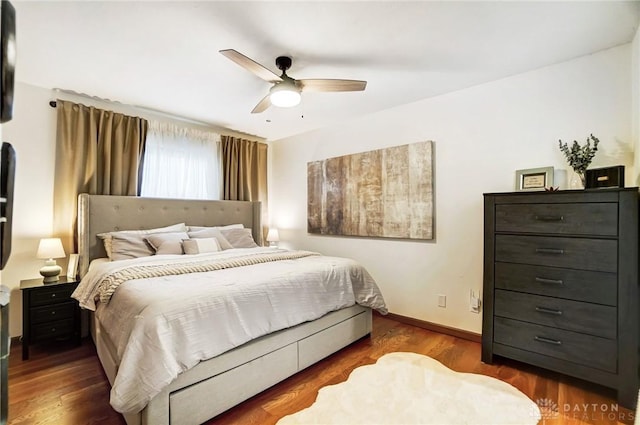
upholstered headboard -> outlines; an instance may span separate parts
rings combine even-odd
[[[260,202],[191,200],[98,195],[80,194],[78,200],[78,226],[79,270],[81,278],[87,272],[91,259],[107,257],[102,242],[96,235],[100,233],[121,230],[135,230],[162,227],[178,223],[197,226],[214,226],[241,223],[246,227],[252,229],[253,237],[257,244],[262,245],[261,207]]]

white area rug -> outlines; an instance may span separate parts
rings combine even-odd
[[[537,424],[541,416],[537,405],[516,388],[502,381],[482,375],[455,372],[429,357],[413,353],[398,352],[385,355],[378,360],[376,364],[359,367],[352,372],[347,381],[320,389],[316,402],[310,407],[281,419],[277,425],[298,424],[513,424]]]

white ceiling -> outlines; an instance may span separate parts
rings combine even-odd
[[[640,2],[589,1],[549,2],[447,2],[353,1],[349,2],[305,1],[282,2],[266,1],[164,2],[26,1],[13,0],[17,15],[18,60],[16,80],[47,88],[61,88],[152,109],[275,140],[363,115],[570,59],[632,41],[640,16]],[[219,49],[235,49],[279,74],[273,60],[279,55],[290,55],[294,64],[288,72],[293,78],[339,78],[368,80],[365,92],[343,93],[305,93],[301,105],[290,109],[271,108],[261,114],[250,114],[256,103],[267,94],[270,85],[219,54]]]

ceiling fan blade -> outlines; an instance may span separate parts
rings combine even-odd
[[[361,91],[365,90],[367,82],[366,81],[354,80],[328,79],[304,79],[300,80],[296,80],[296,84],[300,87],[302,91],[309,92],[333,92],[356,91]]]
[[[281,82],[282,80],[279,76],[274,73],[263,66],[244,55],[232,49],[227,49],[225,50],[220,50],[219,52],[239,65],[251,72],[255,75],[264,80],[270,82]]]
[[[268,108],[271,106],[270,96],[268,93],[254,108],[251,112],[252,114],[255,113],[259,113],[263,112]]]

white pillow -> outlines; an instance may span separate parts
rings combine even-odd
[[[144,235],[159,233],[178,232],[186,232],[187,230],[185,223],[181,223],[159,228],[140,230],[131,230],[108,232],[96,235],[103,240],[106,253],[110,260],[114,261],[112,252],[113,250],[113,236],[124,235],[138,235],[138,238],[142,245],[138,244],[138,249],[147,245],[144,239]],[[119,255],[120,254],[127,256],[128,255],[121,250],[127,248],[126,245],[120,247]],[[129,242],[133,243],[136,238],[126,238]],[[153,251],[149,248],[149,255],[153,255]],[[137,258],[135,257],[128,256],[128,258]]]
[[[227,229],[240,229],[244,228],[244,224],[230,224],[232,225],[218,226],[188,226],[188,231],[198,231],[212,229],[216,229],[220,230]]]
[[[186,239],[182,241],[182,243],[185,254],[191,255],[205,253],[222,251],[219,244],[218,239],[214,238],[200,238],[198,239]]]

